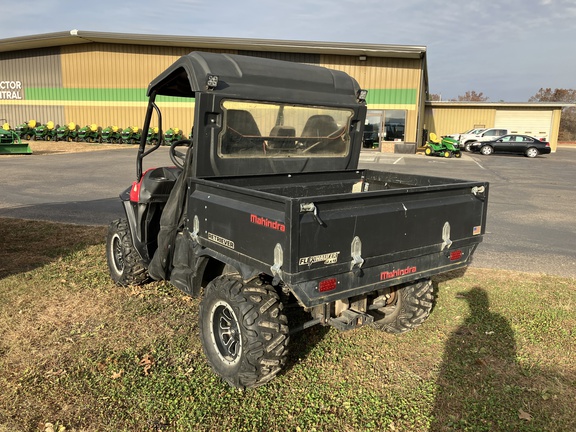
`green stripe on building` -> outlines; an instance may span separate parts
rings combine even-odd
[[[25,100],[48,101],[58,100],[61,101],[71,101],[84,102],[88,101],[101,102],[146,102],[148,99],[146,95],[147,89],[139,88],[68,88],[46,87],[27,87],[25,90]],[[189,103],[194,99],[160,96],[156,100],[163,101]]]
[[[415,105],[417,102],[417,89],[369,89],[366,101],[369,104],[377,105],[384,104],[407,105]]]
[[[40,101],[51,101],[55,100],[64,101],[76,101],[80,102],[84,101],[105,102],[147,102],[146,89],[142,88],[68,88],[46,87],[29,87],[25,89],[25,99],[29,101],[35,100]],[[369,89],[366,103],[373,105],[393,104],[396,105],[415,105],[417,102],[417,89]],[[188,103],[192,101],[188,98],[167,97],[159,96],[158,101],[163,101]]]

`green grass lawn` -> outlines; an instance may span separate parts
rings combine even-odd
[[[239,391],[228,386],[212,373],[203,355],[198,336],[198,299],[191,299],[165,283],[153,283],[143,287],[121,288],[112,284],[107,273],[104,246],[105,229],[0,218],[0,431],[189,431],[193,430],[270,431],[435,431],[452,430],[483,431],[575,431],[574,404],[576,400],[576,280],[558,277],[479,269],[436,278],[437,303],[427,323],[411,333],[395,336],[367,327],[343,333],[330,328],[316,327],[292,336],[287,368],[274,380],[258,389]]]

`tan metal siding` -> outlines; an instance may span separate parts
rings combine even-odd
[[[386,58],[367,57],[366,61],[361,61],[358,56],[346,56],[322,55],[320,65],[333,69],[344,71],[356,79],[361,87],[369,90],[394,89],[398,90],[396,100],[392,99],[388,103],[368,104],[368,109],[399,109],[406,110],[405,142],[417,142],[418,105],[421,88],[422,61],[418,59]],[[409,104],[405,103],[410,96],[415,93],[415,99]]]
[[[102,100],[111,89],[131,89],[136,90],[137,100],[126,100],[73,104],[66,107],[66,119],[81,124],[96,123],[104,127],[112,124],[122,127],[127,127],[132,125],[141,127],[144,119],[146,100],[145,92],[150,81],[157,76],[181,56],[195,50],[194,46],[188,48],[128,45],[86,44],[67,47],[63,47],[62,64],[63,84],[65,88],[87,89],[95,100]],[[191,127],[191,108],[194,104],[188,101],[172,102],[168,108],[165,103],[158,102],[163,112],[163,125],[165,130],[171,127],[178,127],[186,131]],[[236,53],[229,50],[210,50],[214,52]],[[100,95],[98,89],[102,89]]]
[[[425,112],[424,127],[429,133],[433,132],[440,136],[455,134],[464,132],[475,127],[484,127],[488,128],[494,126],[496,110],[492,108],[472,107],[468,108],[458,107],[435,107],[427,106]]]
[[[368,57],[366,61],[360,61],[357,56],[344,56],[322,55],[320,65],[333,69],[344,71],[354,77],[362,88],[371,89],[382,89],[399,88],[420,89],[421,61],[417,59],[385,58]]]

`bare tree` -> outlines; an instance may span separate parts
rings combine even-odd
[[[529,102],[556,102],[572,104],[576,104],[576,90],[572,89],[561,89],[541,88],[534,96],[530,97]],[[562,141],[572,141],[576,140],[576,106],[563,107],[560,123],[559,140]]]
[[[489,99],[485,95],[484,97],[483,92],[477,93],[478,92],[471,90],[473,91],[467,91],[464,96],[460,95],[459,95],[457,99],[459,101],[485,102]]]

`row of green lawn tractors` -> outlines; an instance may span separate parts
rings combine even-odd
[[[4,130],[13,132],[21,140],[65,141],[70,142],[107,143],[132,144],[139,143],[142,135],[141,129],[135,126],[130,126],[123,129],[117,126],[110,126],[103,128],[95,124],[92,124],[81,127],[73,122],[61,126],[51,121],[45,124],[41,124],[33,119],[18,126],[12,131],[8,123],[4,123]],[[180,128],[171,128],[164,135],[164,140],[166,144],[186,138]],[[154,146],[160,139],[158,127],[150,128],[147,138],[147,142]]]
[[[459,146],[458,142],[459,141],[449,137],[444,137],[440,140],[435,133],[430,133],[429,138],[424,151],[427,156],[438,156],[448,158],[454,157],[459,158],[462,156]]]

